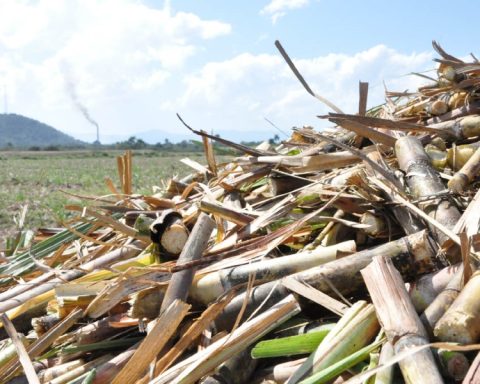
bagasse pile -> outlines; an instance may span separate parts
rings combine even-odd
[[[294,130],[290,139],[275,148],[265,145],[252,149],[198,132],[205,144],[206,166],[184,159],[195,171],[183,180],[171,179],[163,192],[147,196],[134,195],[131,186],[131,152],[118,159],[121,189],[110,182],[111,196],[94,199],[84,198],[83,206],[69,206],[79,214],[58,233],[39,233],[33,245],[20,232],[16,248],[1,264],[0,307],[3,337],[0,352],[0,383],[65,383],[290,383],[480,383],[480,357],[476,353],[480,336],[480,272],[476,273],[479,251],[480,194],[477,175],[480,168],[480,62],[466,63],[445,53],[435,42],[439,75],[415,93],[387,93],[385,104],[366,112],[368,84],[360,83],[359,113],[348,115],[313,92],[277,41],[280,52],[308,92],[330,106],[335,112],[323,117],[336,125],[322,134],[308,127]],[[211,138],[236,149],[239,154],[228,163],[216,163]]]

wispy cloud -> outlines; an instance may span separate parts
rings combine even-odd
[[[309,0],[271,0],[270,3],[265,6],[260,12],[260,14],[269,16],[273,24],[274,24],[282,17],[286,15],[287,11],[304,7],[309,4]]]

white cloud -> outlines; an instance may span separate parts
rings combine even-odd
[[[270,16],[273,24],[275,24],[281,17],[285,16],[288,10],[297,9],[307,6],[309,4],[309,0],[271,0],[270,3],[265,6],[260,12],[262,15],[266,15]]]
[[[323,125],[315,116],[329,112],[327,107],[320,103],[306,92],[279,55],[255,55],[244,53],[226,61],[207,63],[198,73],[185,77],[185,93],[174,102],[163,106],[178,110],[196,111],[195,118],[206,128],[210,122],[217,128],[227,127],[231,130],[243,131],[270,130],[262,118],[267,117],[285,129],[306,124],[310,124],[318,127]],[[384,81],[390,90],[414,89],[426,81],[420,77],[404,76],[413,71],[420,71],[433,66],[430,53],[418,53],[404,54],[383,45],[379,45],[353,55],[335,54],[305,59],[293,60],[312,88],[318,93],[330,100],[346,112],[355,113],[358,109],[358,81],[368,81],[370,85],[369,100],[369,107],[382,103],[384,99]]]
[[[160,9],[154,9],[136,0],[74,0],[0,1],[0,93],[5,82],[8,91],[10,111],[32,117],[84,139],[95,140],[95,131],[74,107],[65,90],[65,71],[74,80],[79,98],[89,109],[93,118],[99,122],[101,136],[114,135],[129,136],[150,130],[175,140],[174,135],[189,135],[176,120],[174,112],[180,112],[193,126],[240,139],[259,138],[275,131],[263,118],[267,117],[283,129],[306,124],[322,126],[316,115],[328,112],[327,108],[305,92],[280,55],[243,53],[227,59],[201,64],[196,63],[192,58],[204,49],[205,41],[229,34],[232,26],[217,20],[205,20],[194,14],[174,11],[167,5]],[[347,112],[356,112],[358,100],[358,80],[370,82],[369,106],[383,102],[383,80],[391,90],[413,89],[425,80],[402,75],[432,67],[428,53],[403,53],[383,45],[379,45],[353,55],[335,54],[294,60],[312,88]],[[270,15],[304,5],[306,1],[273,1],[261,12]]]
[[[65,80],[61,69],[66,66],[72,74],[80,99],[88,106],[94,109],[112,98],[128,97],[130,92],[142,92],[161,87],[173,74],[181,72],[189,59],[198,52],[203,41],[229,34],[232,28],[229,24],[215,20],[204,20],[192,13],[172,11],[168,3],[162,8],[156,9],[135,0],[43,0],[32,2],[13,0],[0,2],[0,86],[5,82],[8,90],[10,104],[23,113],[27,106],[52,110],[56,108],[73,109],[72,105],[65,91]]]

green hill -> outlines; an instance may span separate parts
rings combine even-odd
[[[33,146],[42,147],[54,146],[71,147],[84,145],[85,143],[61,132],[52,127],[30,118],[15,114],[0,114],[0,148],[12,147],[19,148],[28,148]]]

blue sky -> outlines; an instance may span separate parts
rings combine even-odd
[[[95,130],[76,108],[67,85],[73,84],[73,92],[100,126],[101,142],[109,142],[135,135],[151,142],[194,138],[177,121],[174,113],[179,112],[192,126],[214,132],[235,140],[267,139],[277,133],[263,118],[268,118],[285,131],[293,126],[312,125],[319,129],[325,125],[314,116],[328,112],[327,108],[307,94],[293,76],[273,45],[276,38],[280,40],[314,90],[331,100],[346,112],[356,112],[358,81],[368,81],[370,85],[369,107],[383,102],[384,84],[391,90],[414,89],[425,80],[407,75],[411,72],[435,69],[431,40],[436,39],[449,53],[468,59],[469,52],[478,53],[478,26],[474,1],[352,1],[296,0],[243,1],[197,0],[160,1],[146,0],[49,0],[31,1],[9,0],[0,2],[0,88],[6,88],[8,112],[21,114],[40,120],[80,139],[90,141],[95,140]]]

